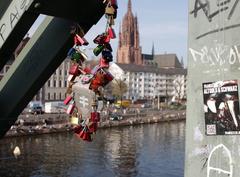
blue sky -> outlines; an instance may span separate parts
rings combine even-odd
[[[140,44],[142,48],[142,53],[150,54],[152,49],[152,45],[154,42],[155,50],[155,54],[172,53],[178,54],[177,55],[180,60],[182,56],[186,67],[187,55],[187,41],[188,19],[188,0],[132,0],[132,8],[133,14],[137,15],[138,19],[140,36]],[[104,15],[99,22],[94,26],[90,30],[86,36],[86,38],[90,43],[89,49],[87,53],[90,58],[94,56],[91,51],[96,45],[92,41],[96,36],[104,31],[105,27],[106,20]],[[118,39],[119,25],[123,18],[123,17],[127,10],[127,6],[128,0],[118,0],[119,9],[118,10],[118,16],[115,22],[114,28],[118,38],[111,41],[114,52],[112,53],[116,56],[117,47],[118,43]]]

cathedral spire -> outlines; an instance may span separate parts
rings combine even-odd
[[[154,59],[155,52],[154,41],[152,44],[152,56]]]
[[[129,0],[128,3],[128,11],[131,12],[132,10],[132,5],[131,0]]]

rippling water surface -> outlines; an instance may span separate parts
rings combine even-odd
[[[94,136],[94,141],[91,143],[84,142],[78,139],[71,133],[65,133],[25,137],[11,138],[0,140],[0,177],[79,177],[183,177],[184,161],[184,156],[185,122],[174,123],[154,124],[137,126],[98,130],[97,135]],[[19,158],[15,159],[12,153],[15,146],[19,146],[21,150],[22,154]]]

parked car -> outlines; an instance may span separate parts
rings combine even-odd
[[[34,114],[43,114],[44,113],[43,106],[41,101],[32,101],[28,104],[27,108],[29,113]]]
[[[122,120],[123,119],[122,115],[121,115],[117,113],[111,113],[109,117],[110,117],[110,120]]]
[[[29,108],[29,112],[32,114],[43,114],[44,113],[41,106],[34,106],[36,107],[31,107]]]

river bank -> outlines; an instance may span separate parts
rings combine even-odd
[[[63,132],[72,130],[72,127],[69,121],[69,116],[65,114],[43,114],[41,115],[20,115],[16,122],[6,134],[5,137],[32,135],[51,133]],[[106,116],[102,116],[101,122],[99,122],[98,127],[101,128],[108,128],[113,127],[126,126],[142,124],[147,124],[163,122],[176,121],[181,121],[186,119],[186,113],[185,109],[180,111],[160,111],[162,112],[154,111],[149,111],[144,113],[136,114],[124,114],[122,120],[111,120]]]

